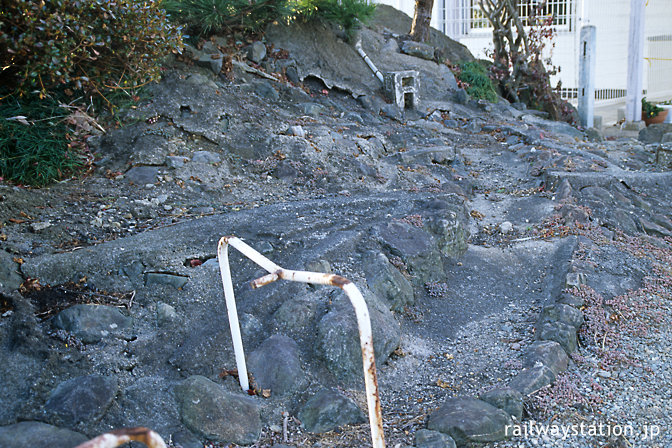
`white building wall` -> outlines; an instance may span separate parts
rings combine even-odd
[[[547,48],[554,66],[559,67],[560,72],[551,79],[554,86],[559,80],[568,97],[573,97],[573,89],[578,88],[578,45],[580,29],[582,25],[594,25],[597,29],[596,53],[598,58],[596,66],[596,94],[598,99],[609,99],[625,96],[627,69],[628,35],[630,6],[630,0],[570,0],[572,7],[571,25],[558,27],[553,48]],[[645,89],[657,95],[672,94],[672,0],[648,0],[646,8],[646,39]],[[435,0],[431,25],[467,46],[476,58],[487,58],[487,51],[493,48],[491,29],[475,29],[470,26],[469,0]],[[415,0],[373,0],[395,7],[412,17],[414,13]]]

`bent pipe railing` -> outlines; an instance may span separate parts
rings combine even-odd
[[[359,329],[368,411],[373,448],[385,448],[382,421],[382,415],[378,387],[370,319],[367,305],[355,284],[343,277],[332,274],[313,272],[286,270],[282,268],[258,252],[235,236],[225,236],[220,239],[218,246],[218,258],[224,291],[240,385],[243,390],[247,391],[249,387],[248,377],[231,276],[228,257],[228,246],[231,245],[244,255],[269,273],[251,282],[251,286],[255,289],[281,279],[298,282],[334,286],[342,289],[348,297],[354,309]]]
[[[141,442],[145,444],[148,448],[166,448],[165,442],[157,433],[147,428],[141,427],[135,428],[127,428],[114,430],[96,437],[75,447],[76,448],[114,448],[132,441]]]

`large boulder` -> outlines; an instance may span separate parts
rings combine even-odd
[[[368,255],[365,262],[364,267],[367,283],[370,289],[379,297],[385,300],[391,310],[400,310],[405,306],[414,304],[414,294],[412,285],[400,271],[390,263],[387,257],[381,253],[373,252]]]

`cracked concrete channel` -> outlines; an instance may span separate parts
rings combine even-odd
[[[355,50],[326,28],[270,29],[265,43],[289,50],[289,58],[268,58],[259,65],[238,64],[232,80],[218,74],[200,50],[172,64],[161,83],[149,89],[150,99],[127,112],[126,126],[89,140],[98,160],[93,175],[36,191],[0,184],[0,260],[1,334],[0,447],[71,447],[115,428],[145,426],[159,433],[171,447],[356,447],[370,445],[357,327],[348,299],[337,289],[278,281],[253,291],[248,283],[266,272],[233,251],[230,259],[252,390],[248,396],[239,387],[216,253],[219,237],[236,235],[283,268],[336,273],[354,282],[362,292],[371,315],[386,444],[390,447],[672,446],[669,396],[672,244],[672,176],[668,159],[671,128],[660,125],[642,131],[639,136],[606,140],[507,104],[470,100],[435,62],[403,53],[398,34],[409,19],[381,6],[378,19],[361,33],[364,50],[382,71],[419,69],[422,88],[419,109],[402,111],[384,101],[374,78]],[[561,433],[580,424],[631,425],[635,433]],[[304,45],[298,36],[319,34],[326,43],[320,49]],[[451,54],[465,50],[445,39],[431,44]],[[292,82],[260,76],[259,71],[296,77]],[[533,432],[544,425],[559,427],[556,435]],[[348,77],[339,72],[338,58],[348,59]]]

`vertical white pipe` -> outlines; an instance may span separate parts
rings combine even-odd
[[[238,372],[240,386],[245,391],[249,390],[249,384],[244,352],[237,311],[231,276],[228,257],[228,245],[224,239],[219,241],[218,254],[218,258],[225,297],[230,328],[234,349],[236,364]]]

